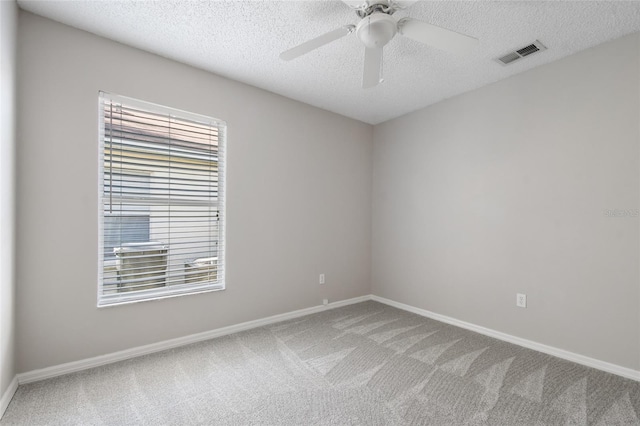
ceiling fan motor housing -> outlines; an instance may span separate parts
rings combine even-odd
[[[397,30],[397,24],[395,19],[388,14],[381,12],[377,12],[369,15],[361,20],[356,27],[356,35],[367,48],[381,48],[389,42],[394,36]]]

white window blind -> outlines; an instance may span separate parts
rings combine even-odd
[[[98,305],[101,306],[220,289],[224,289],[224,165],[225,123],[215,119],[111,94],[100,92],[100,147],[99,269]]]

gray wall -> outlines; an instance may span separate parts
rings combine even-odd
[[[630,368],[640,368],[639,223],[635,213],[639,207],[639,35],[632,35],[374,127],[372,293],[448,316]],[[634,209],[628,217],[606,217],[607,209]],[[525,310],[515,306],[516,292],[527,293],[529,305]]]
[[[370,263],[372,127],[367,125],[89,34],[25,12],[20,12],[19,38],[19,89],[17,175],[18,180],[17,315],[17,368],[19,373],[321,304],[323,296],[334,302],[370,293]],[[97,227],[98,91],[103,90],[219,118],[228,123],[227,212],[227,290],[102,309],[96,309]],[[318,286],[318,273],[325,272],[328,284]]]
[[[0,1],[0,122],[0,397],[4,394],[15,374],[14,360],[15,340],[15,324],[14,299],[15,277],[14,265],[15,239],[15,204],[14,200],[15,192],[14,165],[16,132],[15,115],[15,101],[16,38],[18,19],[18,9],[15,1]]]

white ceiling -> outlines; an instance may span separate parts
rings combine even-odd
[[[372,124],[376,124],[437,102],[630,33],[640,31],[640,1],[421,1],[394,15],[411,17],[476,37],[481,41],[470,55],[462,57],[435,49],[398,35],[384,49],[384,82],[373,89],[361,89],[364,48],[356,36],[352,34],[290,62],[280,61],[279,53],[303,42],[344,25],[358,23],[355,11],[338,1],[52,1],[18,0],[21,8],[72,26],[303,102]],[[500,65],[492,59],[529,44],[538,38],[549,49],[507,66]]]

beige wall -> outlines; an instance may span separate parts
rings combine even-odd
[[[372,286],[374,294],[510,334],[638,370],[640,364],[639,224],[634,212],[639,208],[639,35],[632,35],[374,127],[374,145]],[[606,217],[606,209],[633,209],[632,217]],[[529,306],[525,309],[515,307],[516,292],[527,293]]]
[[[370,234],[372,127],[346,118],[85,33],[21,11],[19,31],[18,190],[18,213],[17,370],[24,372],[321,304],[324,297],[336,301],[370,293]],[[96,309],[97,233],[98,91],[103,90],[219,118],[228,123],[227,212],[227,287],[224,291],[101,309]],[[327,285],[319,287],[317,280],[320,272],[326,273]]]
[[[15,1],[0,1],[0,67],[0,207],[0,397],[4,394],[15,374],[14,354],[15,346],[15,321],[14,300],[15,278],[14,264],[15,240],[15,204],[14,200],[15,192],[14,165],[16,132],[15,117],[15,102],[16,36],[18,20],[18,9]]]

